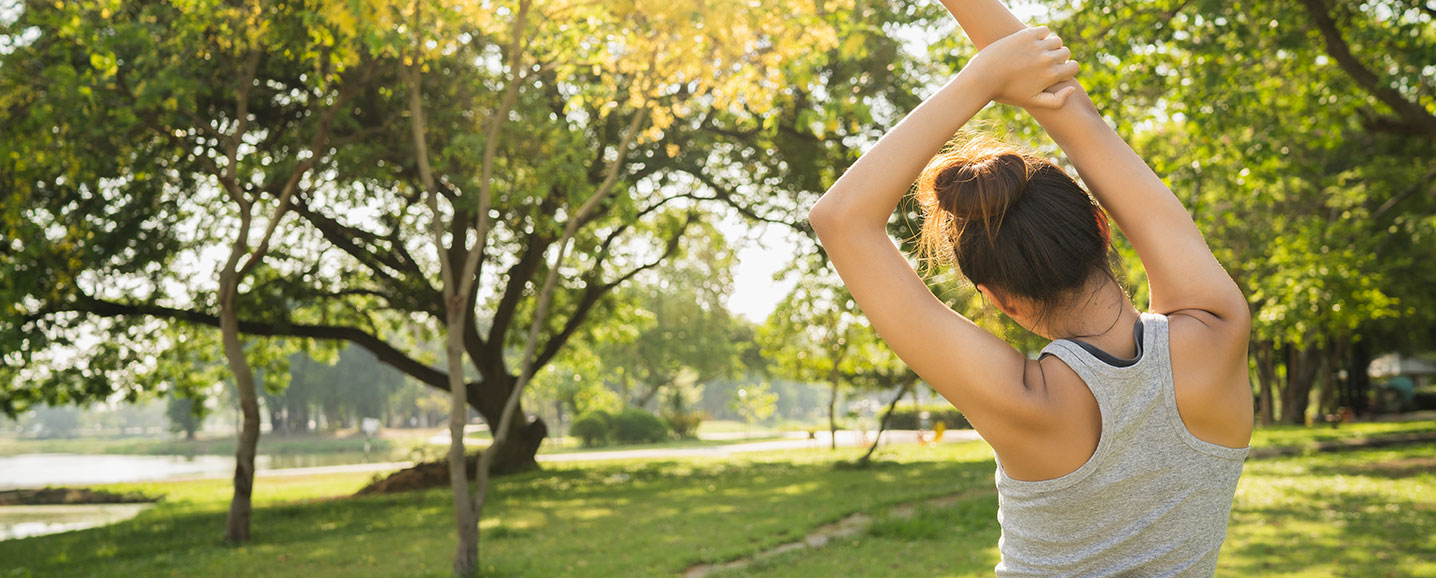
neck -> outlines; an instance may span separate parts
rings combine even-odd
[[[1111,279],[1100,277],[1097,285],[1075,303],[1066,313],[1055,319],[1043,334],[1050,338],[1066,338],[1079,339],[1120,357],[1131,357],[1136,355],[1136,344],[1132,336],[1132,328],[1140,316],[1122,289]]]

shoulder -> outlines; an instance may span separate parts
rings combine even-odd
[[[1244,363],[1247,346],[1250,338],[1250,316],[1244,309],[1238,314],[1230,314],[1224,317],[1199,309],[1182,309],[1165,314],[1173,357],[1186,352],[1199,352],[1209,361],[1232,361],[1240,358]]]
[[[1172,382],[1179,414],[1187,429],[1199,439],[1231,447],[1243,447],[1250,436],[1253,418],[1251,385],[1249,380],[1247,349],[1250,333],[1250,322],[1247,316],[1222,318],[1202,310],[1183,310],[1168,314]]]

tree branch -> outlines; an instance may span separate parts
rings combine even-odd
[[[692,222],[696,220],[696,214],[690,212],[682,227],[667,241],[663,253],[654,260],[633,269],[627,272],[610,282],[599,282],[588,284],[585,289],[583,297],[568,318],[563,328],[546,341],[541,352],[535,361],[534,368],[541,368],[550,361],[585,320],[587,315],[603,296],[641,272],[655,267],[672,256],[677,249],[682,237]]]
[[[1407,100],[1395,89],[1381,82],[1380,78],[1363,65],[1351,51],[1349,45],[1342,36],[1335,21],[1323,0],[1302,0],[1315,26],[1325,41],[1327,53],[1354,82],[1393,110],[1398,116],[1418,128],[1422,134],[1436,134],[1436,117],[1422,105]]]
[[[284,336],[347,341],[365,348],[382,361],[426,384],[448,391],[448,378],[446,374],[417,361],[376,336],[358,329],[350,327],[276,322],[269,323],[241,320],[239,324],[241,333],[256,336]],[[204,312],[153,305],[120,303],[90,298],[85,298],[71,306],[53,310],[52,312],[72,311],[86,313],[101,317],[145,316],[180,321],[219,328],[220,318]]]

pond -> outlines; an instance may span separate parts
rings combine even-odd
[[[85,486],[101,484],[185,478],[227,478],[233,475],[234,460],[232,456],[199,455],[195,456],[98,455],[53,453],[10,456],[0,456],[0,490],[54,486]],[[106,525],[132,518],[153,504],[82,504],[73,505],[0,506],[0,540],[57,533]],[[384,462],[389,456],[378,454],[367,456],[361,452],[267,455],[256,456],[256,470],[272,470]]]

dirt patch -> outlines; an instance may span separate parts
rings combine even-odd
[[[449,461],[445,460],[419,463],[372,482],[355,493],[355,496],[399,493],[425,490],[440,487],[448,487],[450,483]],[[480,454],[475,453],[466,457],[467,472],[469,480],[474,480]]]
[[[45,488],[43,489],[24,489],[0,491],[0,506],[35,505],[103,504],[138,503],[152,503],[160,500],[140,493],[117,493],[92,490],[85,488]]]

